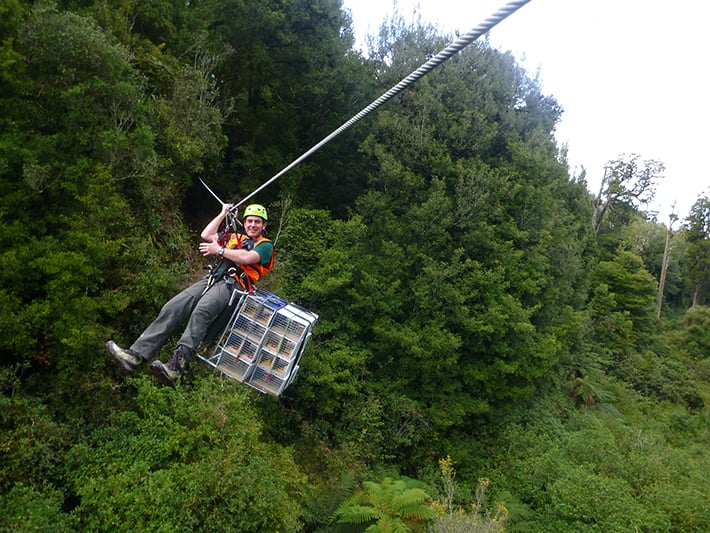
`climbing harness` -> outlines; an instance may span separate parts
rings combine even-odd
[[[240,294],[240,299],[211,357],[200,358],[226,375],[265,393],[277,396],[292,382],[298,370],[300,358],[319,316],[293,303],[289,303],[266,291],[256,289],[250,285],[246,291],[234,289],[230,305],[235,295]],[[230,213],[361,119],[467,46],[531,0],[510,1],[483,22],[456,40],[359,112],[239,202],[230,207]],[[220,203],[224,204],[214,192],[200,179],[203,184]]]
[[[220,255],[208,268],[207,283],[202,293],[204,295],[218,280],[223,279],[230,285],[238,284],[249,293],[254,293],[253,282],[259,279],[273,268],[274,260],[273,250],[270,261],[266,266],[258,265],[238,265]],[[263,236],[257,239],[238,234],[233,228],[227,227],[219,234],[218,241],[222,247],[250,251],[263,242],[271,242]]]
[[[216,261],[207,267],[209,271],[206,285],[202,292],[202,296],[211,288],[218,279],[224,279],[230,286],[237,282],[251,294],[254,290],[251,277],[259,278],[273,267],[273,252],[269,266],[265,268],[241,265],[239,269],[235,267],[222,268],[226,261],[220,254]],[[222,205],[229,205],[230,207],[225,218],[225,227],[218,237],[219,244],[223,247],[231,248],[234,243],[238,249],[251,250],[261,242],[268,239],[262,238],[257,240],[239,236],[236,225],[241,224],[238,218],[237,213],[231,204],[226,204],[221,199],[202,179],[198,178],[201,183],[216,200]],[[256,215],[266,219],[266,212],[263,206],[248,206],[246,210],[255,207]],[[234,291],[229,302],[231,306],[234,299]],[[245,217],[249,214],[245,210]],[[252,276],[248,275],[251,271]]]

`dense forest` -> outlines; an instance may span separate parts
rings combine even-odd
[[[481,38],[264,189],[255,199],[269,208],[269,235],[276,245],[276,266],[260,286],[320,316],[295,381],[280,397],[264,395],[199,363],[173,388],[159,386],[146,371],[127,377],[103,349],[107,338],[130,344],[170,296],[204,274],[205,260],[198,252],[199,231],[221,208],[199,181],[201,177],[226,201],[239,201],[453,40],[436,29],[398,14],[384,22],[365,52],[355,49],[349,15],[338,0],[199,0],[179,3],[162,0],[0,0],[0,529],[4,531],[172,531],[305,532],[381,531],[690,532],[710,529],[710,197],[700,196],[691,211],[663,221],[644,209],[665,169],[651,154],[610,154],[599,192],[589,192],[585,171],[573,176],[553,133],[564,110],[514,58]]]

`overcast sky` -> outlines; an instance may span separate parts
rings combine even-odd
[[[605,163],[624,154],[638,154],[641,158],[661,161],[666,166],[665,179],[658,185],[656,200],[649,209],[658,211],[658,221],[667,223],[672,204],[676,203],[676,213],[683,219],[701,194],[710,195],[710,172],[706,162],[710,147],[710,113],[707,106],[709,41],[707,37],[708,9],[704,0],[533,0],[490,31],[490,44],[504,51],[510,50],[532,76],[539,69],[543,92],[555,97],[565,111],[556,133],[558,144],[567,143],[572,171],[585,166],[590,192],[597,193]],[[469,31],[506,4],[507,0],[397,0],[397,10],[409,21],[415,13],[444,32]],[[363,35],[376,33],[381,22],[393,12],[393,0],[344,0],[344,7],[351,11],[358,43],[364,43]]]

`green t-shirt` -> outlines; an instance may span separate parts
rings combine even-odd
[[[271,260],[272,255],[273,251],[273,243],[270,241],[264,241],[257,245],[253,250],[259,253],[260,259],[260,264],[264,266],[268,266]]]

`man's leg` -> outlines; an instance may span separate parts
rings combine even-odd
[[[157,353],[171,335],[175,333],[180,325],[186,321],[195,305],[201,296],[208,280],[204,279],[182,291],[165,304],[156,318],[133,344],[129,349],[120,348],[112,339],[106,343],[106,347],[111,356],[121,364],[125,371],[131,373],[138,369],[143,362],[153,359]]]
[[[197,303],[192,312],[178,344],[187,347],[193,353],[197,350],[204,339],[207,331],[212,322],[221,314],[228,304],[232,294],[233,289],[233,285],[229,285],[224,281],[217,281]]]
[[[170,360],[165,364],[160,361],[154,361],[150,367],[151,372],[164,384],[173,386],[192,358],[204,338],[208,328],[213,321],[227,306],[233,290],[232,286],[220,280],[213,285],[198,302],[191,314],[186,327]]]
[[[138,353],[147,361],[153,359],[165,343],[186,321],[195,307],[202,298],[202,294],[207,283],[207,279],[202,279],[181,292],[165,304],[156,318],[144,331],[132,345],[130,349]],[[215,288],[211,287],[205,296]],[[219,280],[215,285],[220,284]]]

